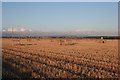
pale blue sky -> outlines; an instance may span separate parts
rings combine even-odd
[[[69,2],[60,3],[54,2],[48,3],[38,2],[40,3],[32,2],[26,2],[20,3],[10,2],[6,3],[4,2],[2,3],[2,7],[3,19],[2,17],[3,24],[3,28],[8,28],[12,27],[17,28],[26,28],[34,30],[43,31],[58,31],[56,32],[65,31],[83,30],[87,30],[106,31],[114,31],[118,29],[118,3],[116,2],[93,2],[89,3],[77,2],[78,3],[74,2],[69,3]]]
[[[120,0],[2,0],[2,2],[118,2]]]

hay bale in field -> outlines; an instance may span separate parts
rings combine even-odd
[[[103,43],[105,43],[104,39],[102,42]]]
[[[102,41],[100,42],[105,43],[104,39],[103,41],[104,37],[101,37],[101,39]]]
[[[95,42],[102,43],[106,43],[106,39],[105,41],[103,37],[100,38],[100,39]]]
[[[99,43],[106,43],[106,41],[104,40],[100,40]]]
[[[63,40],[59,40],[59,45],[72,45],[77,44],[71,41],[73,40],[69,40],[65,39]]]
[[[73,41],[74,40],[65,40],[65,45],[75,45],[77,43],[73,42]]]

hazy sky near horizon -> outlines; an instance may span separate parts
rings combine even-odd
[[[23,28],[35,30],[40,31],[46,31],[44,32],[50,31],[54,31],[58,32],[63,31],[72,31],[76,30],[81,31],[85,30],[86,31],[114,31],[118,30],[118,3],[116,2],[89,2],[91,3],[85,2],[3,2],[2,5],[2,23],[3,29],[12,28],[10,27],[17,28]]]

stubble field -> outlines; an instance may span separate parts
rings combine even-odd
[[[117,78],[118,76],[118,40],[104,40],[104,44],[101,39],[64,39],[54,38],[56,39],[46,38],[40,39],[36,38],[26,39],[28,38],[23,39],[19,39],[15,38],[14,39],[10,38],[3,38],[2,41],[2,51],[3,73],[2,71],[3,78],[17,78],[21,79],[26,78]]]

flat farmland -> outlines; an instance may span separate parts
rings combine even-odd
[[[2,55],[3,69],[3,73],[2,71],[3,78],[16,78],[20,79],[27,78],[117,78],[118,76],[118,40],[112,40],[108,39],[103,41],[104,40],[96,39],[73,39],[47,38],[26,38],[22,39],[16,38],[3,38],[2,41]]]

